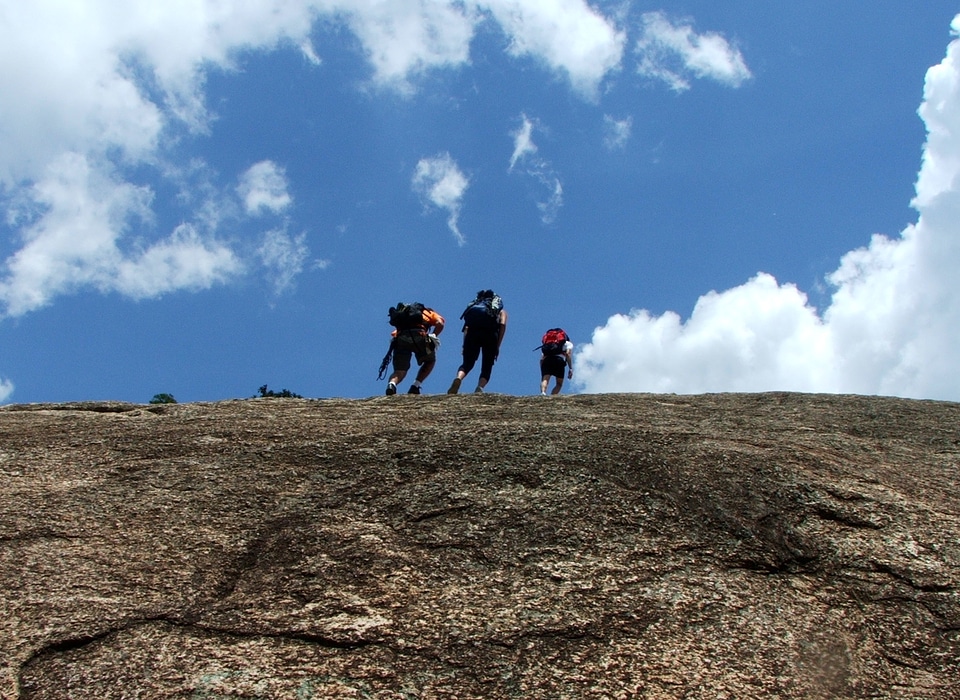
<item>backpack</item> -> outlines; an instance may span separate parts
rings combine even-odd
[[[401,302],[389,309],[389,324],[400,330],[407,330],[424,327],[423,318],[425,307],[422,303],[417,302],[408,305]]]
[[[503,307],[502,299],[491,290],[478,292],[477,296],[466,308],[460,317],[467,326],[476,329],[495,330],[499,324],[499,315]]]
[[[569,337],[563,329],[559,328],[551,328],[541,338],[542,343],[540,347],[535,349],[541,349],[544,355],[554,355],[563,353],[565,343],[569,341]]]

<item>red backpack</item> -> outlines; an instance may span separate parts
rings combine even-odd
[[[559,328],[551,328],[541,337],[542,344],[538,349],[542,350],[543,354],[548,355],[563,354],[565,342],[569,341],[569,337],[563,329]]]

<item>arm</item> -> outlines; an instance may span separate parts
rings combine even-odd
[[[498,350],[505,334],[507,323],[507,313],[504,309],[499,312],[498,325]]]
[[[443,317],[432,309],[427,309],[424,313],[424,322],[426,323],[428,330],[431,326],[433,329],[433,335],[439,336],[443,329],[444,329],[445,321]]]

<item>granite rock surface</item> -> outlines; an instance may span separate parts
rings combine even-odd
[[[101,402],[0,407],[0,699],[141,698],[447,698],[960,698],[960,404],[872,397],[772,394],[513,397],[492,395],[383,397],[366,400],[262,399],[154,406]]]

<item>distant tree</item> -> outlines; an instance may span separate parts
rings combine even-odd
[[[272,397],[285,398],[303,398],[300,394],[293,393],[286,389],[282,389],[279,393],[268,389],[268,385],[265,384],[259,387],[258,394],[252,398],[268,398]]]
[[[153,396],[153,398],[148,402],[151,404],[173,404],[177,402],[173,395],[166,393],[160,393]]]

